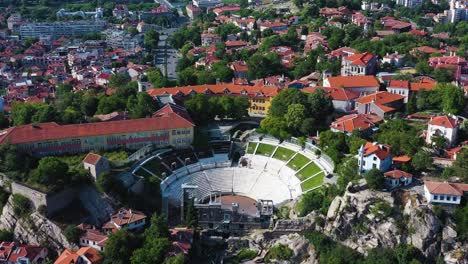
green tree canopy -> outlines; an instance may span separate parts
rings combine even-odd
[[[374,190],[380,190],[384,188],[385,186],[385,178],[383,172],[377,169],[372,169],[370,170],[364,174],[364,178],[365,178],[369,187],[370,188]]]

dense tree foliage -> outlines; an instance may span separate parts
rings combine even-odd
[[[303,136],[312,134],[316,131],[325,127],[327,122],[327,116],[333,112],[333,108],[331,99],[325,91],[321,89],[317,89],[314,93],[306,94],[296,89],[287,89],[282,91],[276,96],[272,100],[268,115],[261,123],[261,129],[266,132],[274,136],[281,138],[285,138],[291,136]]]
[[[374,190],[380,190],[384,188],[385,186],[385,178],[382,171],[381,171],[377,169],[372,169],[365,173],[364,172],[364,177],[366,180],[369,187],[370,188]]]
[[[135,250],[136,250],[140,247],[142,243],[140,238],[136,235],[126,229],[122,229],[117,232],[110,235],[106,243],[106,246],[103,252],[104,260],[104,264],[126,264],[130,263],[130,259]]]
[[[399,119],[393,119],[379,126],[380,132],[373,137],[380,143],[384,143],[389,145],[392,147],[391,150],[393,154],[398,155],[405,154],[411,156],[415,154],[420,148],[424,144],[423,140],[419,135],[420,131],[410,125],[406,121]]]
[[[203,94],[196,94],[191,98],[185,101],[184,104],[191,116],[197,123],[201,124],[205,124],[210,121],[212,121],[215,117],[222,118],[236,119],[240,119],[248,115],[248,111],[249,103],[247,98],[243,97],[232,97],[228,96],[212,97],[207,96]]]

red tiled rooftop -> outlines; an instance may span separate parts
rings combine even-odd
[[[353,88],[360,87],[379,87],[379,83],[377,79],[373,76],[369,75],[365,76],[333,76],[328,78],[331,87]]]
[[[424,183],[426,187],[431,194],[438,194],[455,195],[459,196],[463,195],[463,192],[468,192],[468,184],[455,183],[443,182],[428,181],[424,181]]]
[[[396,179],[405,178],[411,178],[413,175],[404,171],[399,170],[395,169],[396,170],[389,171],[384,173],[385,176],[388,177]]]
[[[384,104],[392,103],[392,102],[404,99],[405,97],[401,95],[391,93],[384,91],[380,91],[375,93],[356,99],[358,100],[355,101],[363,104],[367,104],[372,103],[385,105]]]
[[[97,154],[93,153],[89,152],[83,161],[85,163],[96,165],[99,160],[100,158],[101,160],[101,156]]]
[[[355,130],[365,130],[374,127],[377,123],[382,121],[384,119],[374,114],[350,114],[352,115],[347,115],[339,118],[331,123],[330,127],[338,130],[344,132],[351,133]]]
[[[434,117],[429,121],[429,125],[433,125],[438,126],[449,128],[455,128],[457,125],[457,120],[449,117],[445,115],[441,116]]]

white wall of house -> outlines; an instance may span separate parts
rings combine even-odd
[[[393,94],[397,94],[400,95],[405,96],[404,101],[404,103],[407,103],[408,101],[409,93],[409,89],[399,88],[391,87],[387,87],[387,91]]]
[[[384,160],[380,160],[375,154],[373,154],[363,157],[363,163],[362,168],[363,172],[366,172],[374,168],[378,169],[384,172],[388,171],[391,165],[392,161],[392,157],[391,155],[385,159]],[[358,164],[360,167],[360,161],[358,156]]]
[[[332,100],[333,106],[335,110],[335,111],[340,112],[349,112],[353,110],[354,108],[354,101],[350,100],[348,101]]]
[[[391,178],[392,177],[387,177],[385,178],[386,182],[387,188],[393,189],[399,186],[404,186],[408,185],[412,183],[412,177],[406,178],[403,177],[399,179]]]
[[[428,144],[432,144],[432,139],[431,139],[438,130],[441,135],[443,135],[446,140],[446,141],[449,146],[453,146],[456,143],[458,134],[458,127],[452,128],[448,128],[440,126],[432,125],[429,124],[428,127],[426,134],[426,143]]]
[[[461,196],[457,195],[436,194],[431,194],[427,188],[428,187],[424,186],[425,197],[428,202],[433,203],[453,204],[457,204],[456,205],[460,204],[461,198]]]
[[[79,242],[79,246],[82,247],[88,247],[88,246],[93,248],[99,251],[103,251],[105,247],[97,245],[97,242],[95,241],[88,240],[81,238]]]

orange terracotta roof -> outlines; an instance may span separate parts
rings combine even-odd
[[[399,170],[395,169],[396,170],[389,171],[384,173],[384,176],[396,179],[405,178],[411,178],[413,175],[404,171]]]
[[[374,127],[376,123],[380,122],[384,119],[374,114],[352,114],[350,115],[346,115],[334,121],[330,126],[330,127],[340,131],[345,132],[351,133],[355,130],[365,130]]]
[[[124,226],[135,222],[146,218],[145,214],[141,212],[129,209],[129,210],[122,208],[117,213],[111,216],[111,220],[104,225],[107,228],[114,226],[112,227],[122,227]]]
[[[85,163],[96,165],[99,160],[100,160],[102,156],[98,155],[99,154],[91,153],[92,152],[88,153],[84,160],[82,161]]]
[[[377,79],[373,76],[369,75],[365,76],[339,76],[329,77],[328,79],[328,83],[329,81],[331,87],[353,88],[360,87],[379,87],[379,83]]]
[[[80,256],[84,256],[93,264],[99,263],[102,259],[102,257],[99,252],[95,249],[91,247],[83,247],[79,249],[79,250],[75,252],[66,248],[53,264],[73,264],[77,263],[80,258]]]
[[[463,192],[468,192],[468,184],[453,183],[447,182],[446,182],[424,181],[426,187],[432,195],[433,194],[438,194],[455,195],[459,196],[463,195]]]
[[[349,56],[344,58],[346,60],[351,62],[351,64],[356,65],[360,65],[364,66],[368,64],[374,57],[375,56],[371,53],[366,52],[364,53],[360,53],[352,55]]]
[[[455,128],[457,125],[457,120],[444,115],[445,116],[440,116],[434,117],[429,121],[429,125],[433,125],[438,126],[449,128]]]
[[[411,157],[404,155],[402,156],[398,156],[393,158],[394,163],[395,162],[404,163],[411,161]]]
[[[411,89],[412,91],[427,90],[425,91],[431,90],[435,88],[437,83],[434,80],[426,78],[424,79],[423,79],[418,82],[411,82]]]
[[[404,96],[387,92],[385,91],[380,91],[375,93],[367,95],[359,98],[355,101],[364,104],[368,104],[374,102],[375,104],[382,105],[394,102],[395,101],[401,100],[405,98]]]
[[[391,80],[388,86],[390,88],[396,88],[405,89],[409,89],[409,81],[399,80]]]
[[[383,144],[379,144],[370,142],[366,142],[365,146],[364,147],[364,156],[368,156],[372,154],[375,154],[380,160],[384,160],[385,159],[391,155],[391,148],[389,145]]]
[[[342,101],[346,101],[353,100],[359,97],[359,93],[358,92],[354,92],[350,90],[347,90],[343,88],[322,87],[321,87],[315,86],[317,87],[307,87],[301,90],[304,92],[308,93],[312,93],[319,88],[323,89],[324,90],[329,93],[333,100]]]

